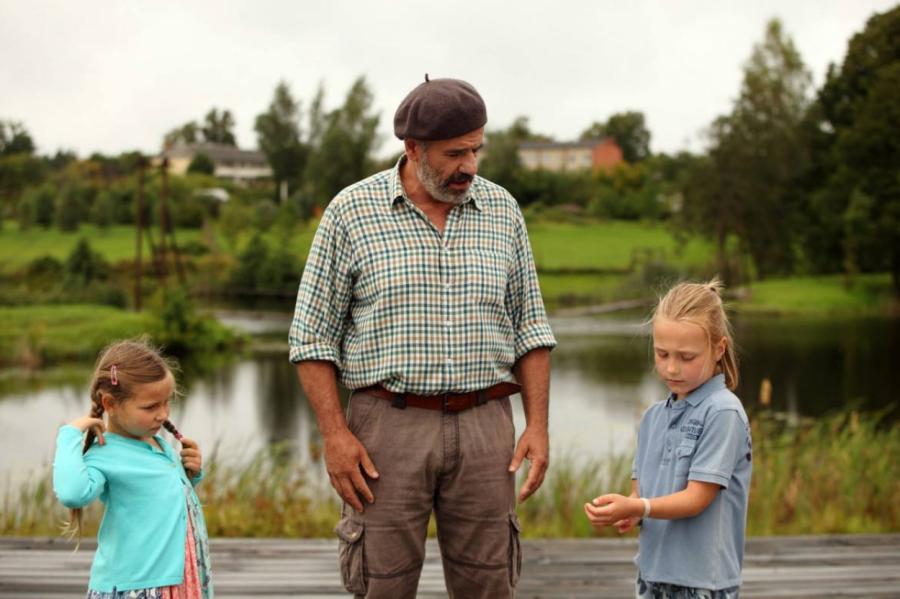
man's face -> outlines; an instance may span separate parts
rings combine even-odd
[[[478,168],[478,154],[483,146],[483,127],[455,138],[429,142],[426,147],[417,142],[416,147],[416,174],[430,196],[437,201],[453,204],[462,204]]]

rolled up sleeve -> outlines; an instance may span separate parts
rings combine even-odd
[[[516,242],[515,258],[510,273],[506,299],[507,307],[513,326],[515,337],[515,360],[534,349],[542,347],[553,348],[556,342],[548,321],[539,286],[537,274],[524,220],[519,212],[516,224]]]
[[[308,360],[325,360],[341,367],[341,343],[352,292],[352,278],[350,268],[351,246],[337,210],[333,203],[325,211],[314,238],[300,283],[293,319],[289,334],[290,360],[295,363]]]

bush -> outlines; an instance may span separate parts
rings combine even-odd
[[[183,290],[162,290],[157,298],[153,309],[154,321],[151,327],[151,334],[155,342],[163,346],[167,353],[177,356],[211,353],[241,345],[243,341],[242,337],[221,324],[213,318],[197,314],[187,295]]]
[[[197,153],[189,164],[187,171],[188,173],[199,174],[214,175],[215,169],[215,164],[205,153]]]
[[[108,279],[109,266],[100,254],[93,251],[88,242],[82,238],[73,249],[66,261],[65,270],[66,283],[72,286],[85,287],[96,281]]]
[[[287,290],[293,290],[296,286],[302,270],[301,262],[286,248],[286,243],[279,243],[278,247],[274,252],[270,251],[260,234],[255,234],[239,257],[237,266],[230,277],[229,285],[239,294],[252,294],[256,292],[281,292]]]
[[[45,184],[38,187],[29,187],[23,195],[20,206],[20,223],[23,230],[35,225],[47,228],[53,224],[55,212],[55,204],[56,188],[50,184]]]
[[[82,200],[82,195],[77,187],[70,186],[65,188],[57,198],[56,207],[56,222],[60,229],[64,231],[76,231],[80,223],[85,212],[85,204]]]

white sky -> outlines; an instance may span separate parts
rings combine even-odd
[[[433,77],[459,77],[475,85],[487,102],[490,129],[508,126],[517,115],[528,115],[533,130],[565,140],[574,138],[592,122],[624,110],[644,111],[652,136],[653,151],[702,150],[701,131],[718,115],[728,111],[740,85],[742,67],[770,17],[780,17],[819,86],[830,62],[842,62],[848,41],[874,12],[884,12],[897,3],[889,0],[634,0],[478,1],[303,0],[208,1],[130,0],[86,1],[0,0],[0,119],[23,121],[42,154],[68,148],[83,156],[92,152],[157,151],[164,132],[189,120],[200,120],[210,107],[229,108],[237,120],[236,135],[241,147],[256,147],[253,121],[268,105],[278,80],[287,80],[295,96],[307,105],[320,81],[325,84],[327,108],[339,105],[354,78],[365,74],[381,117],[379,155],[385,156],[401,149],[392,135],[392,115],[399,101],[428,73]]]

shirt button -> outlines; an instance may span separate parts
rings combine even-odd
[[[453,363],[453,359],[451,358],[447,358],[446,362],[448,365],[452,365]]]
[[[450,320],[446,320],[444,324],[445,327],[450,327],[452,326],[452,322]]]

